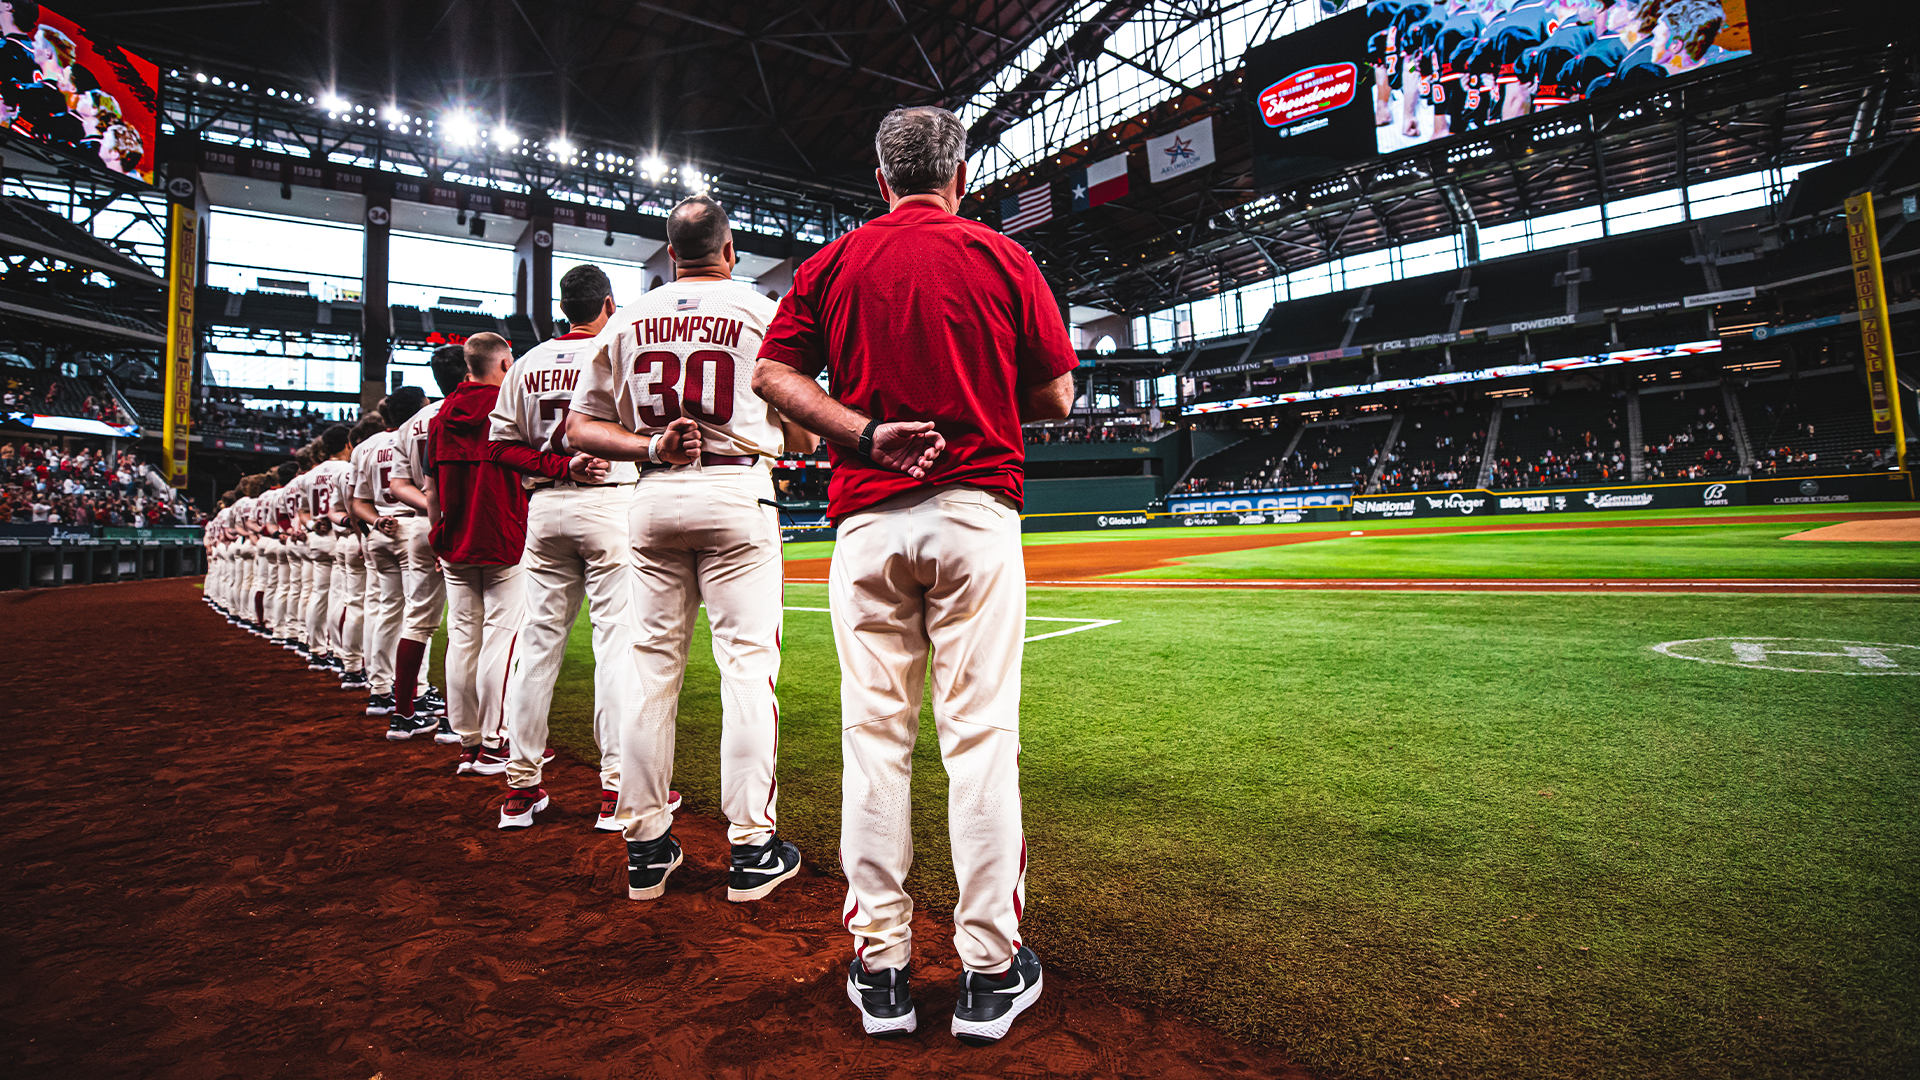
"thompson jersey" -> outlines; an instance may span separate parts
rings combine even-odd
[[[404,516],[413,514],[413,510],[393,498],[388,484],[398,453],[394,432],[389,431],[376,434],[357,447],[354,453],[354,478],[353,497],[371,502],[379,516]]]
[[[751,390],[751,378],[763,337],[779,306],[744,284],[728,281],[676,281],[653,290],[616,314],[592,344],[570,408],[597,419],[615,421],[632,432],[659,430],[681,415],[694,419],[703,431],[703,455],[778,457],[784,450],[784,437],[777,412]]]
[[[444,399],[427,404],[392,434],[398,452],[394,458],[391,477],[408,480],[417,487],[423,485],[427,476],[426,461],[429,423],[438,412]]]
[[[569,333],[534,346],[510,366],[490,418],[489,441],[520,443],[545,452],[570,455],[574,452],[566,440],[566,423],[583,371],[590,367],[598,338],[590,333]],[[632,483],[637,479],[638,467],[634,462],[616,461],[610,463],[606,484]],[[522,476],[523,485],[530,488],[540,481],[538,477]]]

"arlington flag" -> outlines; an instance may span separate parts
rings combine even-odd
[[[1083,211],[1128,194],[1128,158],[1125,153],[1100,161],[1091,163],[1084,168],[1069,172],[1069,188],[1072,193],[1074,211]]]
[[[1149,175],[1152,182],[1161,182],[1174,179],[1205,167],[1215,161],[1213,134],[1213,118],[1209,116],[1163,137],[1148,140],[1147,145]]]

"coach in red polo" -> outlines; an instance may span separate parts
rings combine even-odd
[[[955,912],[956,946],[963,965],[953,1034],[972,1043],[996,1042],[1041,993],[1041,966],[1019,937],[1026,865],[1018,774],[1020,681],[1026,602],[1019,513],[1023,500],[1024,450],[1021,422],[1067,416],[1077,361],[1055,298],[1026,249],[986,226],[955,216],[965,185],[965,130],[952,112],[923,107],[897,110],[883,119],[876,137],[879,185],[891,212],[834,242],[802,265],[763,341],[753,387],[783,414],[829,441],[833,462],[828,511],[839,529],[829,583],[831,616],[842,673],[844,779],[842,861],[850,885],[845,920],[856,941],[848,988],[871,1035],[911,1032],[919,1021],[907,986],[912,902],[903,885],[911,860],[911,756],[929,658],[942,757],[951,781],[949,824],[960,900]],[[831,396],[814,379],[823,369],[830,375]]]

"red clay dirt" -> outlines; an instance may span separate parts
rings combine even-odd
[[[1514,583],[1495,580],[1456,582],[1388,581],[1291,581],[1280,579],[1229,581],[1127,579],[1123,581],[1098,582],[1109,575],[1161,568],[1198,555],[1284,546],[1344,538],[1358,533],[1399,537],[1465,533],[1728,524],[1750,524],[1915,519],[1913,511],[1824,511],[1765,515],[1730,515],[1636,520],[1631,517],[1597,522],[1493,521],[1418,527],[1372,529],[1373,522],[1357,522],[1339,529],[1241,535],[1186,536],[1135,540],[1109,539],[1079,543],[1036,544],[1024,548],[1028,583],[1038,585],[1094,583],[1134,587],[1347,588],[1355,589],[1406,588],[1482,591],[1538,590],[1543,582]],[[793,560],[786,564],[787,581],[820,582],[828,577],[829,559]],[[1643,591],[1660,583],[1621,583],[1622,589],[1611,590],[1611,582],[1578,583],[1589,591]],[[1781,591],[1775,583],[1735,581],[1691,584],[1731,585],[1766,591]],[[1809,583],[1828,590],[1840,583]]]
[[[502,780],[455,778],[448,748],[386,741],[361,702],[277,648],[230,627],[199,603],[195,582],[179,579],[4,594],[0,606],[13,773],[0,900],[7,935],[0,966],[0,1076],[22,1077],[307,1078],[598,1077],[1308,1076],[1282,1058],[1052,966],[1043,999],[997,1047],[968,1049],[946,1032],[957,971],[948,928],[926,916],[916,928],[922,1031],[899,1043],[865,1038],[843,991],[850,944],[839,924],[843,885],[810,867],[762,903],[725,902],[724,823],[687,809],[675,826],[689,857],[660,902],[626,901],[621,839],[590,831],[599,789],[594,771],[562,750],[546,781],[556,806],[530,831],[495,830]],[[1047,928],[1027,927],[1044,960]]]

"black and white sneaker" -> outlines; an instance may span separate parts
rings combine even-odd
[[[445,716],[447,711],[446,701],[441,691],[437,687],[427,686],[421,694],[416,698],[416,711],[424,715]]]
[[[395,703],[391,694],[374,694],[369,697],[365,711],[367,716],[389,716],[393,714],[395,709]]]
[[[435,718],[417,715],[413,716],[404,716],[396,712],[392,715],[385,738],[391,741],[407,741],[418,735],[433,733],[439,724]]]
[[[667,878],[683,861],[682,851],[670,831],[651,841],[627,841],[629,882],[628,895],[630,900],[651,900],[663,895]]]
[[[1042,989],[1042,969],[1037,957],[1029,947],[1020,945],[1007,971],[993,976],[964,969],[961,974],[959,995],[954,1014],[952,1032],[961,1042],[976,1046],[989,1045],[1003,1038],[1016,1018],[1039,999]]]
[[[882,1038],[904,1036],[917,1031],[917,1013],[908,986],[908,970],[904,967],[868,973],[859,957],[855,957],[850,963],[848,971],[847,993],[850,1000],[860,1011],[864,1030],[867,1034]]]
[[[343,673],[341,687],[343,691],[365,690],[369,688],[369,681],[365,670],[356,670]]]
[[[771,892],[774,887],[797,874],[800,867],[800,854],[796,846],[775,836],[762,845],[733,845],[731,851],[731,864],[727,900],[734,902],[744,902],[759,899]]]
[[[325,654],[311,654],[308,669],[312,671],[328,671],[332,669],[329,657]]]
[[[457,745],[461,742],[461,738],[451,727],[448,718],[440,715],[437,719],[437,728],[434,735],[434,743],[441,745]]]

